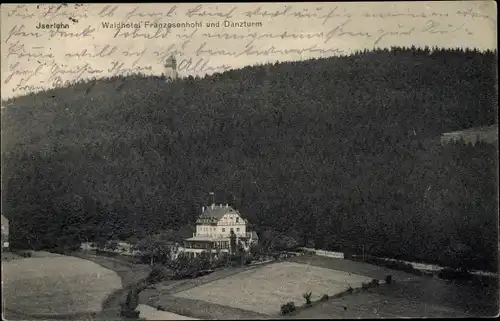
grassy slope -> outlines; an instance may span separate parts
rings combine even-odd
[[[114,318],[119,316],[119,310],[117,314],[108,302],[122,300],[123,298],[119,296],[120,290],[116,290],[103,304],[103,311],[98,313],[94,312],[89,313],[85,312],[80,313],[53,315],[47,318],[47,315],[40,315],[28,314],[3,307],[3,317],[7,320],[82,320],[109,320],[111,316]],[[119,275],[122,280],[122,284],[127,285],[134,282],[138,278],[148,274],[146,273],[136,273],[133,275],[132,271],[133,267],[125,262],[121,264],[115,260],[106,260],[106,258],[97,257],[92,257],[79,253],[73,253],[75,257],[88,260],[98,264],[105,268],[115,271]],[[42,251],[32,252],[32,258],[61,257],[59,256],[61,255]],[[134,270],[138,271],[137,265]],[[119,307],[119,302],[115,304]]]

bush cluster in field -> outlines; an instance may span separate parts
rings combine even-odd
[[[336,294],[332,296],[327,295],[329,294],[324,294],[317,302],[311,302],[312,292],[303,293],[303,297],[306,301],[303,306],[299,307],[299,309],[312,307],[315,303],[328,301],[329,300],[343,297],[347,295],[353,294],[356,290],[350,286],[344,291]],[[282,305],[279,312],[283,315],[290,315],[296,313],[297,309],[294,302],[289,302]],[[367,290],[370,288],[375,288],[380,286],[380,281],[377,279],[373,279],[369,282],[364,282],[360,285],[362,290]],[[385,277],[386,284],[392,284],[392,276],[389,275]]]

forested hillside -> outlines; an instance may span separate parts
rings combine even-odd
[[[497,147],[486,144],[471,146],[460,144],[440,146],[439,135],[444,132],[496,123],[496,52],[392,48],[392,50],[366,51],[350,56],[248,67],[198,79],[192,77],[167,84],[158,77],[134,76],[95,80],[7,101],[2,112],[2,213],[11,220],[12,244],[19,247],[50,248],[85,240],[148,235],[163,229],[183,227],[193,223],[200,210],[209,200],[208,192],[215,191],[218,202],[234,204],[259,230],[270,229],[290,234],[302,242],[313,240],[318,248],[358,251],[363,246],[371,254],[481,268],[495,269],[497,264]]]

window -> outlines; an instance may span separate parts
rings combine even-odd
[[[222,228],[222,232],[225,232],[225,228]]]
[[[237,216],[236,220],[237,224],[239,222],[239,218]]]
[[[236,231],[239,232],[240,230],[240,228],[236,228]]]
[[[234,232],[234,229],[232,228],[229,229],[231,230],[229,231]]]

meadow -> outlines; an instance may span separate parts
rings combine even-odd
[[[252,269],[174,294],[177,297],[203,301],[255,312],[268,315],[279,315],[280,305],[293,300],[297,306],[305,302],[301,295],[307,292],[312,292],[312,301],[317,300],[325,294],[332,295],[344,291],[349,287],[360,287],[363,282],[371,281],[368,277],[347,272],[333,270],[316,266],[291,262],[280,262],[256,269]]]
[[[39,317],[60,315],[72,315],[99,312],[103,301],[114,291],[122,287],[122,282],[120,278],[115,272],[90,261],[72,257],[48,253],[34,253],[34,257],[2,262],[3,302],[5,309],[26,315]]]

